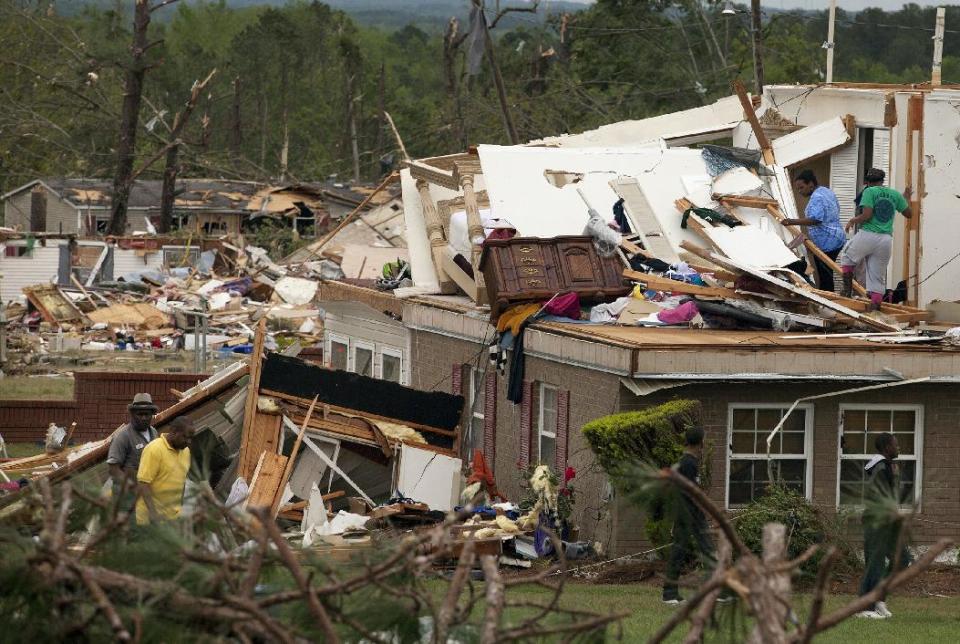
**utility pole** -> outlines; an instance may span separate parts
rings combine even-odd
[[[762,58],[761,17],[761,13],[760,0],[751,0],[752,26],[752,38],[754,65],[755,85],[757,95],[762,95],[764,78]]]
[[[936,14],[933,62],[932,68],[931,85],[936,86],[941,85],[941,71],[943,51],[943,43],[945,28],[945,7],[938,7]]]
[[[826,83],[831,84],[833,80],[835,41],[834,42],[835,34],[836,0],[831,0],[829,10],[828,34],[825,46],[827,50]]]

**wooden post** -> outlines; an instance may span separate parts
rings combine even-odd
[[[828,33],[826,45],[827,49],[826,78],[826,83],[831,84],[833,80],[834,59],[835,45],[834,39],[835,35],[836,0],[830,0],[828,29]]]
[[[250,360],[249,371],[250,376],[244,410],[244,418],[242,430],[240,453],[238,457],[241,468],[247,457],[246,453],[249,448],[250,435],[255,425],[254,421],[257,413],[257,401],[259,393],[259,386],[262,367],[262,355],[266,331],[266,317],[260,320],[256,330],[253,347]],[[248,475],[248,472],[238,471],[238,475],[243,476]]]
[[[941,85],[941,75],[943,51],[943,44],[945,28],[945,7],[938,7],[936,13],[933,60],[931,80],[931,85],[936,86]]]
[[[733,82],[733,88],[740,100],[746,118],[750,124],[762,152],[765,164],[770,165],[774,164],[775,160],[771,144],[760,124],[754,108],[746,89],[742,82],[738,79]]]
[[[474,189],[474,176],[468,173],[461,175],[460,180],[462,190],[464,194],[464,203],[467,216],[468,234],[471,246],[471,264],[474,274],[474,281],[477,287],[477,304],[486,302],[486,292],[484,280],[479,268],[479,263],[484,235],[484,231],[479,211],[479,207]]]
[[[422,210],[428,236],[430,241],[434,264],[437,272],[441,292],[449,294],[456,293],[456,285],[450,278],[443,267],[443,259],[447,243],[441,221],[435,204],[429,190],[429,184],[424,179],[418,179],[416,185],[421,200]]]
[[[762,95],[764,83],[764,75],[762,58],[761,11],[760,0],[751,0],[752,34],[752,41],[754,65],[755,85],[756,91],[758,95]]]

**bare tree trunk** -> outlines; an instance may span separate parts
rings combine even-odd
[[[191,90],[191,94],[182,112],[178,112],[174,119],[171,131],[171,141],[167,151],[162,185],[160,225],[159,232],[168,233],[172,229],[173,211],[175,200],[176,181],[180,169],[178,162],[182,134],[203,90],[216,73],[215,69],[202,81],[195,81]]]
[[[456,18],[451,18],[444,39],[443,62],[447,93],[453,112],[452,118],[456,140],[462,150],[467,148],[467,137],[461,101],[460,86],[455,70],[456,54],[461,43],[465,40],[466,34],[458,35],[459,24]]]
[[[380,160],[384,153],[383,149],[384,141],[384,131],[386,124],[384,115],[385,109],[385,64],[381,62],[380,75],[378,85],[377,133],[375,146],[376,154],[373,160],[374,176],[379,178],[380,174]]]
[[[493,41],[489,31],[489,27],[486,20],[485,14],[481,11],[480,18],[482,26],[484,30],[486,53],[493,73],[494,82],[500,105],[505,128],[508,139],[512,145],[517,145],[521,143],[515,127],[510,111],[505,87],[499,66],[496,60]],[[474,0],[475,4],[481,0]]]
[[[135,157],[136,137],[142,100],[143,84],[147,66],[144,59],[148,48],[148,30],[151,18],[151,7],[148,0],[136,0],[131,48],[132,61],[126,72],[117,155],[117,165],[113,183],[112,210],[108,233],[115,235],[125,234],[127,223],[127,209],[133,181],[131,179]]]
[[[351,151],[353,162],[353,177],[354,183],[360,183],[360,170],[359,151],[356,118],[356,98],[354,95],[354,82],[355,76],[350,74],[347,79],[348,119],[351,147]]]
[[[239,75],[233,80],[233,86],[234,92],[232,110],[232,117],[231,144],[235,153],[239,153],[242,145],[241,97],[241,79]]]

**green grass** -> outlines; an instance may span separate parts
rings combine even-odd
[[[43,452],[43,446],[35,443],[7,443],[6,448],[9,458],[20,458],[37,455]]]
[[[6,376],[0,379],[0,400],[38,400],[72,400],[74,393],[74,379],[70,376],[54,377]]]
[[[888,620],[868,620],[852,618],[815,639],[816,642],[834,642],[844,644],[879,644],[887,642],[905,642],[910,644],[954,642],[960,640],[960,597],[893,597],[887,602],[895,617]],[[675,609],[660,603],[660,588],[640,584],[624,585],[596,585],[575,583],[566,586],[562,601],[565,606],[599,613],[624,612],[630,614],[623,622],[623,642],[644,642],[665,622]],[[710,642],[738,642],[743,640],[738,631],[731,632],[728,625],[725,630],[711,632],[706,639]],[[517,588],[510,591],[509,597],[545,598],[545,591]],[[828,599],[826,611],[836,609],[854,598],[847,596],[832,596]],[[800,595],[794,603],[801,615],[805,615],[810,601],[810,595]],[[678,643],[687,629],[681,627],[669,641]],[[733,605],[724,605],[721,610],[730,611],[723,623],[730,624],[729,616],[734,610]],[[610,630],[611,639],[616,639],[616,627]]]

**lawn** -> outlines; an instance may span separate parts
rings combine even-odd
[[[910,644],[954,642],[960,640],[960,597],[894,597],[887,602],[895,617],[888,620],[868,620],[852,618],[817,638],[815,642],[835,642],[845,644],[879,644],[887,642],[906,642]],[[675,609],[660,603],[660,589],[642,584],[620,585],[600,585],[572,583],[567,585],[562,600],[565,606],[597,612],[626,612],[630,614],[623,622],[623,642],[642,642],[647,640],[668,618]],[[712,642],[743,641],[741,636],[732,637],[729,629],[711,633],[706,640]],[[840,607],[852,598],[848,596],[833,596],[828,600],[827,611]],[[545,594],[538,590],[518,589],[510,590],[510,597],[527,594],[530,598]],[[810,601],[809,595],[801,595],[795,604],[803,616]],[[668,641],[679,642],[684,628]],[[616,628],[610,630],[611,640],[616,639]],[[728,605],[720,609],[734,611],[733,605]]]
[[[45,400],[72,400],[74,395],[74,380],[72,376],[6,376],[0,379],[0,400],[34,400],[38,399]]]

